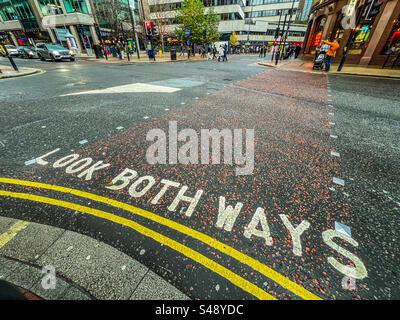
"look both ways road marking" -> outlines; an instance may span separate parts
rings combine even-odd
[[[157,93],[171,93],[182,90],[179,88],[172,87],[143,83],[135,83],[101,89],[85,91],[66,94],[60,95],[60,97],[76,95],[95,94],[123,93],[142,93],[140,92],[148,93],[152,92]]]
[[[35,182],[14,179],[0,178],[0,183],[10,184],[51,190],[73,195],[103,203],[135,214],[153,221],[196,239],[250,267],[272,280],[301,298],[308,300],[322,300],[319,297],[270,268],[258,261],[213,238],[180,224],[157,215],[151,212],[114,200],[104,197],[74,189]],[[18,193],[0,190],[0,196],[12,197],[34,201],[62,207],[96,216],[130,228],[142,234],[179,252],[202,265],[221,276],[240,288],[258,298],[264,300],[275,300],[277,299],[260,288],[212,260],[189,248],[169,238],[128,219],[123,218],[110,213],[64,201],[23,193]]]

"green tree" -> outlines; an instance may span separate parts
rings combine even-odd
[[[208,11],[201,0],[186,0],[182,2],[180,7],[176,9],[177,14],[176,19],[178,26],[175,30],[175,34],[177,35],[178,39],[186,44],[189,39],[191,44],[199,44],[213,42],[218,40],[220,36],[218,33],[219,16],[215,13],[213,8],[209,6]],[[190,32],[189,36],[184,35],[186,30]],[[206,39],[204,39],[204,30],[206,33]]]

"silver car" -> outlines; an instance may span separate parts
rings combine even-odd
[[[21,58],[26,58],[30,59],[39,58],[35,49],[33,46],[21,46],[19,47],[18,48],[19,57]]]
[[[74,61],[75,59],[74,53],[70,50],[67,49],[60,45],[51,44],[45,43],[37,43],[36,46],[36,51],[38,55],[42,61],[48,60],[52,60],[53,62],[58,61],[67,60]]]
[[[17,48],[13,45],[5,45],[4,47],[6,48],[9,56],[16,57],[19,55]]]

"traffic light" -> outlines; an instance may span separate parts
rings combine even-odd
[[[146,34],[151,35],[152,35],[152,22],[150,21],[145,21],[146,33]]]
[[[380,7],[383,5],[383,1],[374,0],[370,0],[370,5],[368,11],[366,15],[366,19],[369,20],[378,15],[380,11]]]
[[[275,47],[278,43],[278,41],[274,41],[274,45]]]
[[[278,26],[275,31],[274,39],[275,37],[275,39],[279,37],[280,28]]]

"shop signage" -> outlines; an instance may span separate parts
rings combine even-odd
[[[66,41],[66,36],[68,32],[68,30],[66,29],[61,29],[55,28],[53,29],[55,33],[58,40],[62,41]]]

